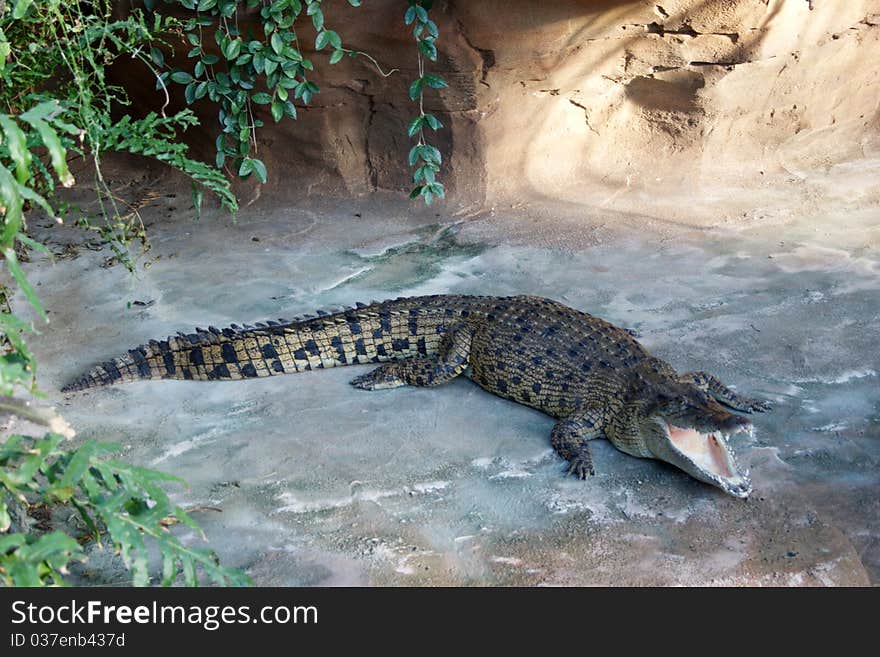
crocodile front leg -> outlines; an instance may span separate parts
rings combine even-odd
[[[595,439],[604,437],[602,432],[591,419],[583,417],[560,420],[554,427],[551,433],[551,444],[556,452],[570,463],[568,473],[573,474],[582,479],[595,474],[589,441]]]
[[[764,412],[772,409],[772,403],[768,401],[749,397],[738,394],[726,386],[716,377],[708,373],[700,371],[684,373],[678,379],[685,383],[690,383],[707,393],[721,403],[735,410],[748,413],[757,412]]]
[[[465,324],[448,331],[441,342],[437,358],[417,357],[402,361],[386,363],[362,376],[357,377],[350,382],[353,386],[367,390],[377,390],[394,388],[409,385],[424,387],[434,387],[452,380],[467,368],[473,331]]]

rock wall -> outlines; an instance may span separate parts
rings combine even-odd
[[[427,105],[447,126],[436,138],[446,157],[441,175],[449,190],[448,206],[477,208],[544,200],[678,218],[747,213],[756,201],[771,206],[781,197],[807,199],[816,194],[810,182],[837,191],[855,162],[876,171],[880,150],[880,0],[657,0],[483,0],[476,2],[437,0],[431,14],[440,27],[440,61],[430,67],[450,81],[450,89],[429,93]],[[379,189],[408,190],[410,172],[405,162],[410,143],[404,128],[415,110],[406,90],[416,73],[415,50],[400,0],[371,0],[356,10],[341,1],[327,7],[327,23],[342,34],[347,47],[371,53],[385,69],[400,69],[386,78],[363,56],[329,67],[326,53],[314,55],[322,91],[298,121],[263,130],[258,153],[269,165],[272,181],[262,194],[285,198],[299,193],[362,194]],[[210,156],[214,122],[205,113],[207,130],[198,141]],[[861,185],[856,193],[875,203],[878,193]],[[718,203],[742,190],[750,190],[739,203]],[[821,184],[812,177],[834,171],[841,175]]]

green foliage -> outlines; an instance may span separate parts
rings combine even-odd
[[[67,505],[76,510],[86,529],[77,540],[59,531],[44,534],[6,533],[0,537],[0,581],[6,585],[31,586],[62,584],[70,561],[84,561],[83,541],[94,540],[101,546],[106,539],[131,571],[134,585],[143,586],[152,583],[148,563],[148,547],[151,543],[157,548],[162,560],[161,584],[172,585],[181,573],[184,584],[192,586],[199,584],[199,571],[216,584],[244,585],[249,581],[242,573],[220,566],[211,550],[186,546],[167,529],[173,524],[182,523],[200,532],[198,526],[185,511],[171,503],[161,484],[182,482],[175,477],[107,458],[118,446],[90,441],[73,451],[60,450],[61,436],[50,433],[41,439],[12,435],[0,448],[0,499],[13,500],[25,507],[39,503],[53,507]],[[0,501],[0,532],[9,532],[11,525],[7,502]]]
[[[71,185],[73,180],[66,163],[66,151],[58,135],[72,130],[64,119],[64,108],[56,101],[42,101],[16,117],[0,113],[0,217],[3,226],[0,230],[0,252],[12,278],[45,321],[46,315],[32,287],[26,279],[19,264],[16,246],[42,247],[26,236],[24,230],[26,204],[39,206],[52,217],[54,213],[46,198],[33,187],[42,178],[44,187],[55,187],[52,177],[47,168],[36,165],[41,160],[35,151],[43,147],[49,155],[52,168],[62,184]],[[30,329],[29,325],[12,314],[8,307],[5,290],[0,288],[0,394],[8,396],[20,385],[32,389],[36,364],[22,337],[22,333]]]
[[[190,48],[186,56],[194,61],[191,70],[166,71],[160,74],[158,84],[163,85],[169,81],[184,85],[187,104],[206,98],[218,105],[219,136],[216,141],[216,166],[223,167],[230,161],[232,171],[243,179],[253,174],[264,184],[268,176],[264,163],[256,157],[258,129],[265,126],[254,105],[267,106],[272,119],[276,124],[286,118],[293,120],[297,118],[296,100],[307,106],[320,89],[308,76],[314,69],[314,63],[302,54],[301,42],[296,30],[297,24],[308,21],[316,33],[315,50],[320,51],[330,48],[329,64],[339,63],[346,54],[353,55],[358,53],[344,48],[339,34],[326,26],[321,0],[276,0],[270,3],[251,0],[164,0],[190,10],[195,14],[182,22]],[[261,32],[249,28],[242,32],[236,19],[239,12],[258,7]],[[348,0],[352,7],[360,6],[360,0]]]
[[[198,120],[191,110],[186,109],[170,117],[160,116],[151,111],[146,117],[136,120],[127,115],[108,128],[102,136],[104,150],[124,151],[141,154],[159,160],[187,173],[194,181],[215,194],[227,208],[233,209],[237,206],[237,202],[223,173],[216,168],[186,156],[188,149],[186,145],[176,140],[178,132],[198,124]]]
[[[108,82],[108,68],[120,58],[137,60],[158,78],[163,64],[161,36],[181,32],[177,18],[154,15],[148,19],[141,10],[132,10],[119,20],[111,0],[82,3],[39,0],[32,2],[16,2],[10,11],[0,10],[0,54],[5,53],[0,70],[0,109],[28,125],[29,132],[39,137],[47,152],[56,177],[66,187],[74,182],[62,153],[71,152],[90,160],[96,172],[95,189],[101,212],[97,224],[85,217],[80,220],[82,226],[96,230],[113,248],[122,263],[132,269],[134,265],[127,249],[137,239],[147,248],[145,232],[136,212],[121,212],[113,193],[104,180],[101,169],[101,154],[114,149],[151,156],[187,174],[195,184],[215,194],[230,212],[238,207],[223,173],[188,157],[179,133],[196,122],[191,112],[185,111],[169,117],[152,115],[136,121],[128,113],[119,121],[119,110],[129,104],[125,90]],[[54,179],[41,158],[29,158],[15,129],[5,121],[0,127],[6,135],[5,146],[0,155],[12,159],[19,184],[27,169],[31,169],[32,188],[43,195],[54,191]],[[28,147],[33,140],[26,132]]]
[[[75,183],[66,163],[70,152],[93,157],[98,173],[98,197],[113,199],[100,176],[100,152],[120,150],[148,155],[188,173],[195,181],[214,192],[231,208],[236,203],[221,172],[188,158],[175,133],[196,121],[188,110],[171,117],[149,115],[143,119],[110,121],[111,103],[125,98],[104,83],[104,66],[125,49],[149,40],[149,31],[140,18],[107,24],[109,5],[96,5],[107,10],[102,23],[100,12],[80,15],[61,13],[80,10],[79,3],[67,8],[55,0],[34,3],[17,0],[10,11],[0,2],[0,106],[8,112],[0,112],[0,253],[12,278],[45,322],[49,320],[19,264],[19,253],[29,249],[46,249],[26,235],[26,211],[37,206],[51,216],[56,214],[48,197],[56,188],[56,180],[66,187]],[[0,444],[0,584],[24,586],[62,585],[70,563],[85,557],[80,541],[106,541],[121,557],[137,586],[150,583],[147,548],[153,544],[162,556],[162,584],[171,585],[182,571],[185,584],[198,584],[199,572],[216,583],[247,584],[243,574],[218,566],[216,556],[208,550],[185,546],[166,528],[175,521],[199,529],[182,509],[172,504],[161,485],[176,478],[106,458],[116,447],[91,441],[73,452],[62,449],[60,432],[72,434],[64,421],[53,414],[40,413],[35,406],[12,397],[18,388],[36,394],[34,379],[36,363],[22,336],[33,328],[10,311],[6,288],[0,285],[0,414],[11,413],[48,426],[51,431],[42,438],[13,435]],[[28,531],[27,513],[40,504],[51,510],[66,506],[75,509],[89,531],[75,538],[62,531]],[[127,227],[113,211],[107,237],[120,254],[124,250]],[[57,67],[71,75],[53,86],[51,95],[44,88]],[[66,20],[76,16],[73,22],[45,27],[40,21],[49,19]]]
[[[172,82],[185,85],[185,99],[189,105],[206,98],[217,104],[220,133],[216,140],[216,165],[221,168],[231,161],[231,171],[244,179],[254,173],[262,184],[267,180],[266,166],[257,157],[257,131],[265,125],[254,106],[267,106],[273,122],[297,118],[296,101],[306,106],[321,89],[309,76],[314,70],[314,63],[304,55],[297,29],[303,22],[310,23],[316,34],[314,45],[316,52],[330,48],[329,65],[337,64],[346,56],[369,55],[343,47],[341,35],[326,25],[321,0],[276,0],[272,3],[255,0],[164,0],[189,10],[195,14],[182,22],[190,48],[186,56],[194,61],[191,69],[167,71],[160,74],[157,86]],[[428,17],[431,0],[410,0],[405,16],[406,24],[412,24],[418,50],[420,75],[410,86],[410,98],[419,101],[420,115],[409,126],[410,138],[417,135],[420,146],[426,144],[423,128],[439,129],[443,126],[437,118],[423,111],[423,88],[441,89],[448,85],[438,74],[424,73],[423,58],[437,61],[436,40],[439,34],[436,24]],[[445,196],[443,185],[436,180],[440,159],[424,160],[414,173],[414,197],[422,196],[429,205],[434,198]],[[241,11],[258,8],[260,32],[249,27],[242,31],[237,18]],[[160,52],[154,59],[158,66],[165,60]],[[360,7],[360,0],[347,0],[352,7]],[[147,4],[155,9],[157,2]]]
[[[445,80],[439,75],[425,72],[424,58],[437,62],[436,40],[440,34],[436,25],[429,17],[428,11],[433,4],[432,0],[408,0],[409,6],[405,14],[406,25],[413,25],[413,36],[417,44],[418,52],[419,77],[410,83],[409,92],[410,99],[418,101],[419,115],[410,121],[407,127],[408,136],[417,138],[417,143],[410,151],[408,160],[410,165],[415,167],[412,180],[415,185],[410,194],[410,198],[422,197],[429,206],[435,198],[445,198],[445,188],[436,178],[442,159],[440,151],[427,143],[425,132],[426,127],[436,131],[444,126],[434,115],[425,112],[424,105],[425,88],[440,89],[448,86]]]

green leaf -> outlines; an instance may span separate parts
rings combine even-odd
[[[444,79],[436,74],[430,73],[425,75],[423,79],[425,84],[432,88],[438,89],[448,87],[448,85]]]
[[[253,171],[253,160],[249,158],[244,158],[242,161],[238,171],[238,175],[243,178],[249,176]]]
[[[315,46],[316,50],[322,50],[329,42],[329,31],[324,30],[318,33],[316,39]]]
[[[235,60],[241,52],[242,43],[240,39],[234,39],[227,42],[227,45],[224,53],[227,60]]]
[[[413,166],[418,160],[420,156],[421,150],[421,145],[417,145],[412,147],[409,153],[408,160],[410,166]]]
[[[187,555],[181,555],[181,562],[185,586],[194,587],[198,585],[198,579],[195,570],[195,566],[192,558]]]
[[[172,81],[182,84],[188,84],[194,80],[191,74],[187,72],[178,70],[172,73],[170,77]]]
[[[423,78],[418,78],[412,82],[409,88],[409,95],[411,100],[416,100],[422,93],[424,82]]]
[[[428,144],[422,146],[420,155],[426,163],[432,163],[440,164],[442,161],[442,156],[439,150],[435,147]]]
[[[15,5],[12,14],[12,18],[15,20],[21,19],[26,13],[33,1],[34,0],[15,0]]]
[[[0,33],[0,75],[5,71],[6,61],[8,56],[11,52],[11,45],[6,41],[2,37],[2,33]]]
[[[51,250],[45,245],[34,240],[28,236],[21,232],[16,235],[16,239],[32,249],[46,254],[51,256]],[[49,215],[54,214],[44,199],[30,189],[29,188],[27,193],[39,198],[41,202],[45,204],[44,209]],[[22,194],[27,198],[29,196]]]
[[[64,187],[69,187],[73,185],[75,181],[73,176],[69,172],[66,161],[66,151],[62,145],[58,135],[52,127],[42,119],[26,119],[27,113],[20,116],[26,120],[36,129],[49,153],[51,162],[59,179]]]
[[[326,30],[322,33],[328,35],[328,39],[329,43],[334,49],[338,50],[342,48],[342,43],[340,35],[336,32],[332,30]]]
[[[83,475],[90,466],[91,460],[98,450],[99,443],[92,441],[88,441],[78,449],[72,453],[72,457],[68,462],[63,475],[57,484],[63,488],[72,487],[78,484]]]
[[[332,66],[343,59],[345,52],[340,49],[336,49],[330,57],[329,62]]]
[[[408,8],[405,14],[405,24],[408,25],[412,24],[416,17],[416,9],[414,5]]]
[[[261,104],[269,104],[272,100],[272,96],[269,94],[264,92],[260,92],[253,95],[251,99],[254,103]]]
[[[161,582],[163,587],[170,587],[174,582],[177,576],[176,559],[173,551],[163,545],[161,550],[162,558],[162,578]]]
[[[436,130],[443,127],[443,125],[434,115],[430,114],[426,114],[424,117],[427,124],[434,130]]]
[[[272,102],[271,109],[271,114],[273,118],[276,123],[281,120],[284,114],[283,107],[283,100],[276,100]]]
[[[60,111],[60,106],[57,100],[52,100],[39,103],[24,113],[19,116],[20,119],[30,123],[33,119],[47,119]]]
[[[162,50],[156,47],[153,47],[150,49],[151,59],[155,65],[160,67],[164,66],[165,61],[164,54]]]
[[[322,31],[324,26],[324,16],[322,11],[317,4],[314,4],[309,7],[318,7],[316,11],[312,13],[312,19],[313,25],[316,31]]]
[[[264,164],[261,160],[257,159],[251,159],[252,167],[254,172],[261,183],[265,184],[267,180],[267,170]]]
[[[7,504],[4,502],[0,501],[0,533],[5,533],[10,528],[11,524],[11,517],[9,516]]]
[[[421,52],[432,61],[437,61],[437,50],[433,39],[429,38],[425,39],[422,39],[417,42],[418,47]]]
[[[274,32],[270,39],[270,44],[273,51],[277,54],[282,54],[284,48],[284,44],[283,40],[281,36],[278,32]]]
[[[203,198],[204,194],[203,189],[194,182],[192,184],[192,195],[196,218],[197,219],[201,219],[201,213],[203,202]]]
[[[23,184],[30,178],[30,172],[31,154],[27,147],[26,137],[14,120],[5,114],[0,114],[0,128],[5,136],[5,145],[14,164],[16,169],[16,175],[19,183]]]
[[[363,1],[359,0],[348,0],[348,3],[353,7],[360,7]]]
[[[409,199],[414,199],[420,196],[422,191],[422,186],[417,186],[412,189],[412,190],[409,195]]]
[[[425,117],[423,116],[419,116],[411,120],[407,127],[408,136],[412,137],[419,132],[423,125]]]
[[[417,183],[421,181],[428,183],[434,182],[435,178],[435,172],[431,165],[424,165],[415,169],[413,176],[413,182]]]
[[[5,207],[5,214],[3,218],[4,227],[0,243],[5,244],[10,244],[15,235],[19,232],[22,220],[23,199],[21,194],[19,185],[8,169],[4,166],[0,166],[0,201]]]

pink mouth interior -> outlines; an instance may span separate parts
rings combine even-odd
[[[684,429],[667,424],[670,438],[675,447],[704,469],[726,479],[733,477],[734,473],[730,469],[725,451],[714,434],[704,434],[692,429]]]

